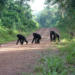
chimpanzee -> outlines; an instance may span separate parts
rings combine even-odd
[[[74,36],[75,36],[73,32],[70,32],[71,38],[72,40]]]
[[[18,39],[16,43],[16,46],[20,40],[20,42],[22,46],[25,40],[26,44],[28,44],[28,42],[24,36],[20,34],[17,34]]]
[[[54,43],[56,40],[57,37],[59,42],[60,40],[59,41],[60,35],[54,31],[50,31],[50,35],[51,43],[54,39]],[[52,37],[53,34],[53,38]]]
[[[36,33],[33,33],[33,37],[34,37],[32,41],[32,45],[33,43],[34,39],[35,41],[35,43],[40,43],[41,35]]]

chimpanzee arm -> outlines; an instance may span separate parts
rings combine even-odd
[[[16,46],[18,44],[19,40],[19,38],[16,43]]]
[[[58,40],[60,43],[60,36],[58,36]]]
[[[26,44],[28,44],[28,42],[25,37],[24,42],[25,40]]]
[[[54,38],[53,36],[54,43],[56,40],[56,33],[54,33]]]
[[[36,39],[34,38],[33,38],[32,43],[33,45],[33,41]]]
[[[50,37],[51,43],[54,39],[53,37],[52,39],[52,34],[54,37],[54,31],[50,31]]]
[[[50,37],[52,43],[52,34],[50,34]]]

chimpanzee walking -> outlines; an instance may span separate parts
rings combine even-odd
[[[16,43],[16,46],[20,40],[20,42],[22,46],[25,40],[26,44],[28,44],[28,42],[24,36],[20,34],[17,35],[18,39]]]
[[[33,37],[34,37],[32,41],[32,45],[34,41],[34,40],[36,41],[34,42],[39,44],[40,43],[41,35],[37,33],[33,33]]]
[[[59,38],[60,40],[60,35],[54,31],[50,31],[50,38],[52,43],[53,39],[55,43],[56,39],[57,37],[59,42],[60,41]],[[53,34],[53,38],[52,36]]]

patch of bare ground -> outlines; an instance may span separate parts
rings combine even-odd
[[[26,73],[30,75],[30,74],[34,74],[35,73],[34,70],[36,68],[34,68],[37,64],[38,66],[39,61],[37,60],[39,60],[43,57],[41,56],[51,55],[49,54],[54,54],[58,55],[59,53],[57,48],[54,44],[53,42],[50,42],[50,38],[49,34],[50,36],[50,31],[53,30],[58,32],[60,31],[56,28],[43,28],[39,29],[36,31],[35,32],[40,34],[42,36],[41,43],[39,44],[34,44],[36,43],[31,44],[32,38],[33,40],[33,36],[32,34],[26,37],[28,41],[28,45],[27,46],[24,42],[24,45],[16,45],[16,41],[7,43],[6,44],[2,44],[0,48],[0,75],[23,75],[23,73]]]

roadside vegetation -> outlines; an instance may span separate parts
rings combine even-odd
[[[58,42],[58,41],[54,43],[54,42],[52,43],[56,46],[55,47],[59,48],[58,49],[59,54],[54,54],[54,55],[49,51],[53,50],[50,48],[48,49],[48,53],[51,53],[48,55],[49,54],[46,55],[45,53],[44,57],[41,53],[42,58],[39,60],[39,65],[37,66],[36,64],[35,69],[35,74],[31,74],[34,75],[75,75],[75,38],[71,40],[69,35],[70,34],[66,32],[68,31],[64,31],[66,30],[60,28],[60,35],[62,35],[60,41],[62,42]]]
[[[0,44],[7,42],[16,40],[17,39],[16,35],[19,33],[20,34],[24,34],[22,35],[26,36],[35,30],[39,28],[39,24],[34,20],[31,18],[33,17],[31,8],[29,4],[28,5],[29,1],[28,0],[24,1],[26,0],[0,0],[0,8],[1,6],[0,11]]]
[[[35,67],[36,75],[75,75],[75,37],[74,39],[70,39],[70,32],[74,32],[75,34],[75,1],[73,0],[64,0],[66,1],[62,0],[46,0],[45,4],[48,5],[47,8],[46,6],[42,12],[40,12],[36,13],[34,18],[31,12],[33,11],[31,10],[30,5],[29,5],[26,3],[30,1],[28,0],[24,5],[24,1],[26,0],[0,0],[0,7],[3,7],[1,8],[0,9],[0,44],[3,43],[10,41],[16,40],[17,39],[16,35],[19,33],[20,33],[26,36],[27,35],[31,33],[35,30],[39,28],[39,26],[42,27],[57,27],[59,30],[60,35],[61,39],[60,37],[61,42],[58,42],[54,43],[57,47],[59,50],[59,54],[57,55],[44,56],[41,60],[40,58],[40,65]],[[50,5],[51,5],[52,3],[52,5],[57,4],[58,6],[53,7],[48,6]],[[27,75],[25,74],[24,74],[22,75]],[[33,19],[31,18],[33,17]]]
[[[54,44],[59,50],[58,49],[59,53],[58,55],[49,54],[51,55],[45,56],[41,59],[40,58],[40,63],[41,65],[35,67],[36,75],[75,75],[75,36],[72,40],[70,37],[71,37],[70,32],[74,32],[75,34],[75,20],[74,22],[75,18],[75,4],[74,6],[75,1],[73,0],[72,1],[64,0],[66,1],[62,0],[64,1],[60,0],[61,1],[56,0],[52,1],[53,0],[46,0],[46,3],[44,3],[48,5],[47,9],[48,8],[49,10],[46,9],[46,8],[41,12],[40,13],[39,17],[34,18],[39,22],[42,27],[57,27],[59,30],[60,35],[61,39],[60,37],[61,42],[55,42]],[[52,9],[49,5],[49,4],[51,5],[58,4],[58,6],[57,7]],[[38,15],[37,13],[36,15]],[[50,48],[49,50],[51,50]],[[56,10],[53,10],[54,9]]]

